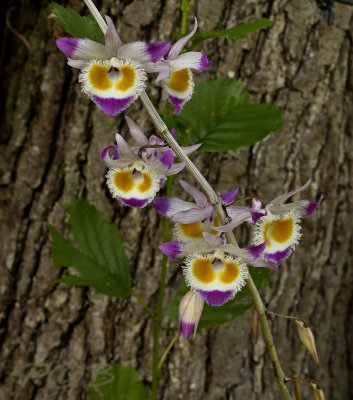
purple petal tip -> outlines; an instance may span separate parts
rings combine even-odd
[[[239,190],[239,188],[235,188],[234,190],[228,192],[222,193],[220,197],[221,197],[222,201],[225,205],[232,203],[237,195]]]
[[[92,96],[92,100],[107,114],[111,116],[114,116],[128,107],[133,101],[133,96],[132,96],[125,98],[120,99],[114,98],[103,98],[96,96]]]
[[[140,199],[132,198],[128,199],[120,198],[122,202],[126,205],[130,207],[135,207],[142,208],[148,204],[149,199]]]
[[[158,158],[158,159],[163,165],[169,169],[170,169],[173,164],[174,158],[174,153],[170,150],[167,151],[161,154]]]
[[[166,216],[170,208],[170,203],[169,199],[165,197],[160,197],[162,198],[156,198],[153,202],[153,206],[157,212],[165,216]]]
[[[120,158],[117,146],[113,145],[110,145],[102,150],[101,155],[101,159],[104,161],[106,157],[109,157],[109,150],[112,150],[112,157],[110,157],[114,160],[118,160]]]
[[[211,67],[212,63],[212,62],[207,59],[207,56],[205,52],[201,51],[201,56],[199,69],[197,70],[202,71],[209,69]]]
[[[181,112],[184,102],[185,104],[185,99],[181,99],[174,96],[168,95],[168,98],[169,100],[175,107],[173,114],[177,114]]]
[[[217,290],[209,291],[199,290],[197,291],[204,300],[209,304],[213,306],[221,306],[231,298],[234,292],[230,290],[226,291],[221,291]]]
[[[317,202],[310,202],[306,209],[306,213],[305,216],[307,217],[312,215],[315,211],[318,206],[321,202],[323,198],[323,196],[322,194]]]
[[[181,320],[179,324],[179,336],[183,335],[186,340],[194,330],[195,329],[195,325],[196,324],[192,323],[185,322]]]
[[[173,241],[175,242],[168,242],[160,246],[159,245],[160,252],[161,250],[164,254],[173,259],[177,258],[180,254],[180,248],[181,246],[179,242]]]
[[[289,256],[291,248],[292,247],[288,247],[288,248],[282,251],[278,251],[274,253],[266,253],[265,256],[268,259],[274,262],[277,268],[282,260]]]
[[[60,38],[56,40],[56,44],[59,49],[67,56],[65,57],[71,58],[73,55],[77,47],[79,39],[73,38]]]
[[[170,42],[153,42],[155,43],[147,44],[147,51],[149,55],[152,62],[156,62],[162,59],[170,49]]]

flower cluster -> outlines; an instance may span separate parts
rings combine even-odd
[[[185,165],[184,163],[174,163],[174,154],[161,139],[154,135],[147,138],[139,127],[128,117],[125,118],[128,125],[130,133],[137,146],[131,148],[123,137],[118,133],[116,135],[116,145],[104,148],[102,152],[101,157],[109,169],[106,175],[108,187],[113,197],[117,198],[125,205],[132,207],[138,207],[142,208],[152,201],[159,190],[165,181],[167,176],[173,175],[181,171]],[[182,148],[187,155],[197,149],[200,144]],[[176,137],[175,129],[170,132]]]
[[[264,206],[260,200],[255,197],[252,201],[252,208],[233,205],[238,189],[225,193],[220,196],[224,206],[230,219],[226,225],[220,226],[212,206],[204,195],[190,184],[180,180],[181,187],[194,198],[195,204],[175,198],[156,198],[153,203],[154,208],[161,214],[172,219],[175,223],[174,234],[176,241],[165,243],[159,247],[162,252],[172,259],[186,256],[182,267],[185,279],[195,296],[189,295],[181,304],[182,311],[179,316],[180,322],[180,332],[186,339],[196,328],[203,308],[199,305],[204,301],[213,306],[220,306],[231,299],[243,287],[248,276],[248,270],[247,265],[277,269],[281,260],[289,256],[301,237],[300,226],[301,218],[311,216],[321,201],[323,196],[317,201],[302,200],[289,204],[285,204],[286,200],[295,194],[307,188],[310,183],[310,179],[306,184],[298,189],[279,196]],[[223,234],[232,230],[243,222],[247,222],[252,228],[252,245],[241,249],[237,245],[227,244]]]
[[[134,102],[146,87],[147,73],[158,73],[156,81],[160,81],[169,101],[175,106],[175,113],[180,112],[184,103],[191,98],[194,86],[191,69],[203,71],[209,68],[211,64],[204,52],[190,52],[179,54],[185,45],[195,32],[197,28],[197,20],[191,33],[179,40],[170,48],[170,42],[156,42],[152,43],[138,42],[123,44],[110,17],[106,16],[107,26],[104,45],[88,39],[70,38],[61,38],[56,41],[58,47],[66,56],[71,67],[80,69],[79,80],[82,85],[82,89],[107,115],[114,116],[124,110]]]

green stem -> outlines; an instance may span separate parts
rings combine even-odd
[[[182,12],[182,17],[180,34],[185,35],[186,31],[187,22],[190,10],[192,8],[194,1],[195,0],[182,0],[181,8]]]
[[[299,320],[303,322],[305,323],[303,324],[306,324],[305,321],[304,321],[300,318],[292,316],[285,315],[277,313],[267,310],[266,309],[266,313],[269,315],[275,316],[287,319]]]
[[[153,319],[154,317],[154,311],[150,308],[148,306],[140,296],[139,294],[132,289],[130,289],[130,294],[137,299],[137,300],[145,310],[149,316]]]
[[[153,323],[153,350],[152,373],[152,389],[151,400],[157,400],[158,388],[159,362],[159,338],[161,321],[163,304],[165,285],[168,257],[164,255],[163,257],[160,278],[159,289],[156,312],[155,317]],[[163,242],[167,242],[170,238],[170,220],[167,218],[163,218]],[[174,180],[174,177],[169,177],[167,181],[167,196],[170,197],[172,193],[172,189]]]
[[[174,345],[177,340],[178,340],[179,335],[177,332],[174,337],[172,339],[165,351],[160,360],[158,366],[158,372],[160,372],[162,366],[168,354]]]

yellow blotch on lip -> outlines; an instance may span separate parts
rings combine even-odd
[[[221,273],[219,277],[220,281],[226,284],[227,284],[231,283],[235,281],[239,275],[239,269],[238,265],[234,262],[224,261],[225,266],[225,270]]]
[[[184,235],[189,237],[192,238],[202,238],[202,232],[205,230],[203,230],[200,222],[194,222],[196,223],[184,224],[180,224],[180,227]]]
[[[284,243],[289,240],[293,233],[294,226],[294,222],[292,218],[289,218],[285,219],[279,219],[272,222],[272,225],[270,229],[270,235],[272,239],[279,243]]]
[[[177,92],[183,93],[184,92],[189,88],[190,84],[190,78],[189,73],[187,69],[183,69],[178,71],[172,72],[171,76],[167,84],[168,84],[169,88]]]
[[[107,90],[111,88],[113,84],[112,83],[108,78],[108,72],[106,67],[98,64],[93,64],[90,68],[88,74],[88,78],[91,84],[95,89],[100,90]]]
[[[271,246],[271,244],[270,240],[268,236],[268,230],[271,224],[270,222],[266,222],[268,223],[264,223],[263,228],[263,241],[265,242],[267,239],[267,246]]]
[[[212,268],[211,264],[211,260],[207,258],[199,258],[194,261],[192,267],[192,272],[195,278],[201,282],[204,283],[210,283],[215,279],[216,275]]]
[[[131,171],[118,171],[116,172],[115,172],[113,180],[116,187],[120,190],[126,193],[130,191],[134,188],[134,182],[131,175]]]
[[[135,85],[135,78],[136,74],[134,69],[130,66],[129,65],[125,65],[119,68],[119,69],[122,74],[122,78],[116,84],[116,89],[122,91],[126,91]]]
[[[137,188],[140,192],[144,193],[151,189],[152,185],[152,179],[150,175],[145,172],[142,172],[143,178],[143,182],[139,184]]]

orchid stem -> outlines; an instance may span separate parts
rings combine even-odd
[[[153,320],[154,317],[154,311],[150,308],[148,306],[140,296],[139,294],[132,289],[131,288],[130,293],[131,295],[136,298],[136,299],[141,305],[147,313]]]
[[[167,267],[168,261],[168,257],[164,255],[163,257],[160,277],[160,281],[158,297],[157,304],[156,313],[153,324],[153,350],[152,373],[152,387],[151,400],[157,400],[158,388],[158,377],[160,369],[159,356],[159,339],[161,323],[162,312],[164,296]],[[170,239],[170,220],[167,218],[163,218],[163,241],[165,242]],[[172,189],[174,181],[174,177],[168,177],[167,184],[167,196],[172,196]]]
[[[180,33],[185,36],[187,23],[189,12],[193,5],[194,1],[195,0],[181,0],[182,4],[181,5],[182,15],[181,28]]]
[[[223,209],[221,201],[219,197],[204,177],[181,148],[170,133],[166,125],[157,112],[145,92],[143,92],[140,97],[152,120],[161,138],[164,140],[179,159],[185,163],[188,170],[202,189],[210,202],[213,206],[222,225],[226,222],[226,216]],[[250,275],[246,281],[249,290],[253,298],[254,304],[259,316],[264,340],[270,355],[274,369],[277,382],[283,399],[286,400],[291,400],[291,396],[285,384],[285,375],[281,367],[268,322],[264,305],[254,282]],[[226,232],[226,236],[229,243],[233,244],[237,243],[233,232]]]
[[[268,315],[275,316],[287,319],[299,320],[302,321],[302,319],[297,317],[285,315],[277,313],[267,310],[266,311],[266,312]],[[303,322],[305,323],[304,320]]]
[[[176,342],[179,336],[179,335],[177,332],[174,337],[173,337],[165,351],[160,360],[158,366],[158,371],[159,373],[165,360],[168,354]]]

